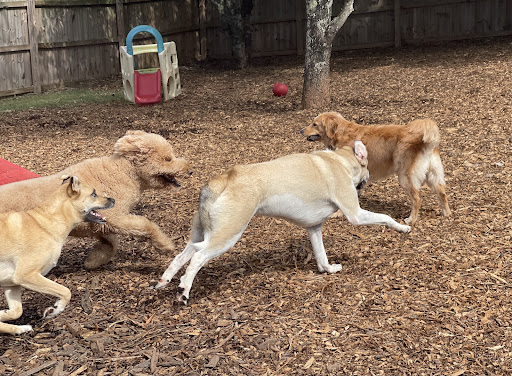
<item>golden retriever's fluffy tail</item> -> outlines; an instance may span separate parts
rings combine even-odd
[[[406,125],[410,133],[419,135],[423,135],[422,139],[423,143],[427,144],[431,149],[435,148],[439,145],[440,141],[440,135],[437,123],[430,119],[419,119],[411,122]]]

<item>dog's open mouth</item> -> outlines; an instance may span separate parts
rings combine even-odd
[[[163,179],[166,183],[171,184],[178,188],[181,188],[181,184],[176,180],[175,176],[171,175],[160,175],[161,179]]]
[[[86,215],[85,217],[85,221],[87,222],[91,222],[103,224],[106,223],[106,220],[104,216],[94,210],[90,210]]]
[[[320,139],[320,135],[311,135],[307,137],[307,140],[310,141],[318,141],[316,140]]]

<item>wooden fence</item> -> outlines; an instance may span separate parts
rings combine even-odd
[[[18,1],[0,0],[0,96],[40,91],[44,87],[66,82],[98,78],[120,74],[118,45],[124,45],[127,32],[136,25],[147,24],[159,30],[165,41],[174,40],[177,45],[180,64],[207,58],[231,58],[230,42],[216,9],[208,0],[36,0]],[[333,50],[365,48],[467,38],[512,35],[512,0],[355,0],[355,10],[334,40]],[[304,54],[305,26],[305,0],[255,0],[251,20],[253,57],[298,54]],[[334,0],[333,13],[337,14],[344,0]],[[153,43],[152,38],[141,37],[136,43]]]

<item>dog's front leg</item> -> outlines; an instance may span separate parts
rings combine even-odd
[[[411,231],[411,226],[403,225],[397,222],[392,218],[384,214],[371,212],[363,209],[359,208],[355,215],[346,215],[350,223],[354,225],[384,225],[395,230],[399,232],[408,233]]]
[[[53,307],[46,308],[43,314],[43,317],[48,318],[52,318],[61,313],[70,301],[71,297],[71,293],[69,289],[53,281],[46,278],[40,274],[36,273],[25,275],[20,279],[19,284],[23,287],[38,292],[51,295],[59,298]]]
[[[9,309],[0,311],[0,332],[11,334],[21,334],[27,332],[32,331],[32,325],[18,325],[6,324],[2,322],[4,321],[15,320],[21,316],[23,312],[22,308],[21,297],[21,286],[14,286],[12,287],[4,287],[4,291],[5,295],[8,305]]]
[[[335,273],[342,270],[342,264],[329,264],[329,263],[324,247],[322,236],[322,225],[312,227],[308,228],[307,229],[310,239],[312,246],[313,251],[317,264],[319,272]]]
[[[175,247],[174,243],[170,237],[163,233],[159,226],[142,216],[132,215],[128,215],[124,216],[114,217],[108,219],[108,225],[115,230],[113,231],[120,234],[139,235],[150,238],[155,246],[162,251],[173,251]]]

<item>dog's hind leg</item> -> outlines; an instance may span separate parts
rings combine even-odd
[[[222,228],[216,229],[214,233],[209,240],[205,241],[208,244],[204,244],[202,249],[198,249],[191,258],[190,263],[186,270],[185,274],[181,277],[177,295],[177,300],[185,304],[187,303],[194,278],[198,272],[206,263],[214,258],[219,256],[228,251],[238,241],[246,227],[252,215],[249,215],[247,220],[243,226],[234,225],[230,228]],[[244,221],[238,221],[242,218],[238,217],[237,223],[243,222]]]
[[[335,273],[342,270],[342,264],[329,264],[329,262],[325,250],[322,237],[322,225],[317,226],[311,227],[306,229],[309,235],[312,246],[313,251],[317,264],[319,272]]]
[[[420,189],[422,182],[416,185],[411,177],[404,174],[405,175],[399,175],[399,182],[401,186],[410,198],[411,204],[411,212],[409,216],[404,220],[406,224],[412,225],[416,222],[421,204]]]
[[[449,207],[446,192],[446,184],[444,178],[444,171],[441,159],[439,153],[438,149],[435,149],[430,159],[430,164],[429,169],[426,176],[426,182],[430,189],[435,192],[438,196],[442,211],[442,216],[451,216],[451,211]]]
[[[119,247],[119,241],[117,235],[110,233],[106,233],[97,236],[98,242],[94,246],[94,247],[88,254],[86,259],[84,263],[84,267],[89,270],[98,268],[112,260]]]
[[[22,308],[21,297],[21,286],[15,286],[11,287],[4,287],[4,292],[9,309],[0,311],[0,333],[19,334],[27,332],[32,330],[32,327],[29,325],[14,325],[3,323],[3,321],[15,320],[21,316],[23,312]]]
[[[204,239],[204,231],[200,222],[199,215],[196,213],[193,220],[190,239],[186,246],[184,250],[174,258],[169,266],[166,270],[161,277],[159,281],[154,288],[157,289],[162,288],[168,284],[174,276],[192,257],[197,250],[201,248],[201,243]]]
[[[51,295],[59,298],[53,307],[46,308],[43,314],[43,317],[48,318],[54,317],[62,312],[69,302],[71,298],[71,293],[69,289],[37,273],[32,273],[30,274],[19,277],[19,284],[23,287],[38,292]]]

